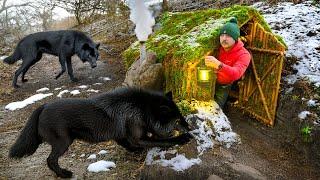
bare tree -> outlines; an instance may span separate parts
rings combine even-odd
[[[20,7],[27,6],[31,3],[29,2],[24,3],[20,4],[12,5],[7,5],[7,0],[0,0],[0,6],[1,4],[0,9],[0,14],[5,11],[11,8],[16,7]]]
[[[42,30],[48,30],[50,26],[53,22],[53,9],[55,8],[55,4],[50,1],[52,0],[38,0],[37,2],[32,5],[32,6],[34,9],[34,15],[36,19],[40,22]]]
[[[55,0],[54,3],[57,6],[62,8],[71,13],[75,15],[76,21],[77,19],[78,24],[82,24],[84,19],[86,16],[90,16],[94,14],[98,11],[103,11],[103,4],[104,0]]]
[[[52,11],[54,7],[50,6],[50,0],[35,0],[31,2],[30,0],[25,0],[25,2],[18,4],[13,4],[17,2],[4,0],[0,0],[0,44],[5,45],[11,45],[15,41],[20,39],[27,34],[32,32],[37,31],[47,30],[49,26],[52,22]]]

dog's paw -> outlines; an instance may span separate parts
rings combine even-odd
[[[188,143],[193,137],[190,133],[186,133],[184,134],[183,134],[180,136],[179,137],[180,141],[179,139],[179,144],[182,145]]]
[[[73,175],[74,174],[70,171],[65,169],[61,169],[61,172],[58,174],[57,175],[58,177],[65,178],[71,178]]]
[[[16,84],[13,84],[13,87],[16,88],[20,88],[20,86]]]
[[[74,82],[78,82],[80,80],[76,78],[71,78],[71,81]]]

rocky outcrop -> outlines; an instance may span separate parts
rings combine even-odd
[[[160,63],[156,63],[156,54],[152,52],[147,52],[147,57],[143,60],[139,59],[134,62],[128,70],[126,76],[126,77],[123,83],[124,86],[134,87],[138,87],[147,89],[158,90],[162,90],[163,88],[163,84],[164,78],[162,64]]]

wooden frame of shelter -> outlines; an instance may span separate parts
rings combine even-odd
[[[285,46],[280,43],[274,35],[269,32],[265,31],[261,25],[251,20],[246,25],[241,27],[241,31],[244,33],[244,37],[246,41],[246,48],[251,52],[252,56],[251,63],[244,76],[238,83],[239,87],[238,96],[238,102],[237,106],[241,108],[266,124],[272,126],[274,125],[277,104],[280,85],[281,75],[284,57]]]

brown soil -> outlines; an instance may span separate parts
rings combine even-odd
[[[301,122],[297,119],[297,114],[306,108],[305,104],[299,99],[292,99],[293,95],[304,97],[308,86],[297,84],[291,95],[281,92],[276,123],[273,128],[268,127],[245,115],[240,111],[230,106],[226,107],[225,112],[232,124],[233,130],[240,135],[242,143],[227,149],[222,146],[217,146],[203,155],[201,165],[193,167],[183,172],[176,172],[165,167],[143,165],[146,152],[139,154],[129,153],[117,145],[113,141],[96,144],[89,144],[78,140],[72,144],[66,154],[59,161],[61,166],[72,170],[78,179],[206,179],[213,174],[225,179],[320,179],[320,153],[319,130],[315,129],[309,142],[304,142],[300,134]],[[124,79],[125,71],[120,56],[107,57],[105,53],[96,69],[90,69],[89,65],[81,63],[77,58],[73,59],[75,76],[81,80],[77,83],[71,83],[66,73],[58,81],[53,78],[60,70],[57,57],[46,56],[27,73],[28,82],[18,89],[11,89],[11,75],[18,66],[6,66],[8,72],[1,72],[0,130],[0,179],[56,179],[55,174],[46,167],[46,159],[50,151],[50,146],[43,143],[33,155],[19,160],[8,159],[8,152],[31,113],[37,107],[43,103],[58,99],[56,90],[54,95],[19,110],[11,111],[4,110],[4,106],[13,101],[23,100],[33,94],[38,88],[49,87],[51,93],[54,88],[63,87],[70,90],[80,85],[89,85],[93,88],[104,92],[121,85]],[[103,149],[109,151],[106,155],[98,156],[98,160],[109,160],[115,162],[117,167],[108,172],[93,173],[86,171],[88,165],[97,160],[87,160],[88,154],[97,153]],[[90,97],[95,93],[81,93],[78,97]],[[98,77],[110,77],[112,81],[103,81]],[[103,85],[92,86],[98,82],[103,82]],[[191,147],[194,142],[192,142],[185,147]],[[84,153],[87,157],[79,157]],[[72,97],[68,93],[65,97]]]

